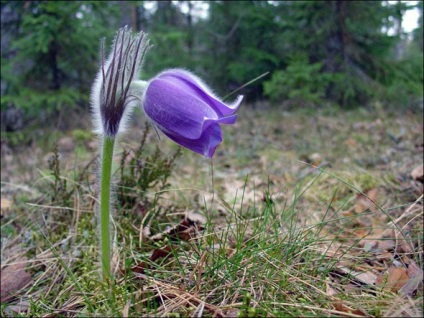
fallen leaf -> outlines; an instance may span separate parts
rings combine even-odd
[[[378,260],[393,260],[394,256],[392,252],[387,252],[385,253],[378,254],[374,257]]]
[[[203,224],[204,224],[203,220],[205,219],[198,216],[194,218],[194,214],[190,214],[185,218],[177,225],[166,230],[161,233],[155,235],[150,238],[152,240],[162,240],[165,236],[172,240],[177,240],[188,241],[196,237],[198,233],[204,229]],[[191,219],[192,216],[194,219]]]
[[[133,273],[144,274],[146,269],[148,268],[146,267],[148,267],[146,262],[142,262],[140,263],[135,265],[131,267],[131,269]]]
[[[158,249],[154,250],[150,258],[151,261],[155,261],[160,258],[164,258],[168,257],[171,253],[172,249],[171,250],[171,246],[168,245],[161,249]]]
[[[344,294],[355,293],[359,295],[362,294],[362,288],[356,284],[350,283],[344,286],[343,285],[343,290]]]
[[[365,193],[371,201],[376,202],[379,194],[379,192],[378,188],[373,188],[369,190]]]
[[[369,209],[375,206],[376,201],[378,197],[378,190],[377,188],[373,188],[363,193],[366,195],[360,194],[358,194],[355,203],[354,207],[354,211],[357,213],[362,213],[368,209]]]
[[[152,240],[161,240],[166,237],[173,241],[180,240],[184,241],[188,241],[196,237],[197,237],[198,233],[204,229],[203,225],[207,222],[204,216],[200,214],[192,212],[189,212],[183,220],[179,224],[172,227],[164,231],[148,238]],[[166,258],[172,256],[172,247],[168,245],[164,247],[159,249],[155,249],[149,259],[149,260],[153,262],[160,258]],[[148,268],[148,264],[146,262],[142,262],[131,267],[131,270],[135,273],[144,274],[146,269]],[[149,234],[150,230],[147,231],[143,234]],[[146,226],[143,230],[147,228]]]
[[[20,301],[19,303],[12,305],[10,305],[5,308],[5,312],[11,316],[16,316],[16,314],[25,313],[27,312],[30,306],[30,303],[27,301]]]
[[[354,215],[353,210],[354,209],[348,209],[350,210],[342,211],[341,214],[342,215],[346,217],[349,217]]]
[[[375,240],[367,240],[364,245],[364,251],[368,252],[372,252],[376,253],[376,254],[385,252],[394,249],[397,243],[393,240],[387,239],[388,240],[377,239]]]
[[[336,269],[344,274],[350,275],[353,278],[365,285],[374,285],[377,279],[377,276],[371,272],[359,272],[351,270],[349,268],[342,266],[336,268]]]
[[[122,312],[122,317],[126,318],[129,317],[129,310],[131,306],[131,301],[127,301],[127,302]]]
[[[224,312],[224,316],[229,318],[233,318],[240,317],[239,312],[241,311],[238,309],[233,309],[235,308],[231,309],[230,309]]]
[[[405,285],[401,287],[400,292],[400,294],[404,297],[408,296],[412,296],[413,294],[418,288],[421,283],[422,286],[423,282],[423,270],[417,266],[415,262],[411,260],[407,270],[407,275],[409,276],[409,280],[405,283]]]
[[[151,231],[149,226],[143,226],[142,228],[141,235],[142,233],[141,238],[140,242],[141,240],[142,242],[144,238],[149,238],[151,235]]]
[[[172,249],[170,245],[168,245],[163,248],[159,249],[155,249],[152,253],[152,254],[149,258],[149,260],[153,262],[161,258],[166,258],[173,255],[171,254]],[[130,268],[135,273],[144,274],[146,269],[148,268],[148,264],[146,262],[142,262]]]
[[[363,248],[365,252],[369,252],[374,251],[376,250],[378,246],[378,242],[376,241],[369,241],[365,242],[365,243]]]
[[[424,167],[423,165],[419,165],[421,166],[418,166],[412,170],[411,175],[412,179],[424,183]]]
[[[359,272],[352,272],[350,273],[355,273],[355,275],[354,277],[362,283],[368,285],[374,285],[377,278],[377,276],[371,272],[367,271],[369,272],[357,273]]]
[[[378,249],[381,251],[385,251],[394,249],[396,245],[396,243],[395,241],[390,239],[385,239],[387,240],[379,240],[378,243]]]
[[[356,141],[354,140],[356,139],[350,138],[345,141],[345,145],[349,146],[350,147],[356,147],[357,145]]]
[[[0,200],[0,210],[2,213],[3,216],[3,211],[9,210],[12,205],[12,201],[6,198],[3,198],[3,196]]]
[[[337,293],[338,295],[338,291],[331,286],[327,281],[326,283],[326,295],[332,297],[330,296],[335,296]]]
[[[12,201],[6,198],[2,198],[4,197],[0,198],[0,200],[1,204],[0,202],[1,209],[9,209],[11,207]]]
[[[1,282],[0,287],[1,302],[4,302],[12,298],[14,294],[24,287],[31,281],[31,277],[29,273],[25,271],[25,264],[26,258],[17,259],[15,263],[6,267],[5,269],[1,271]]]
[[[361,224],[362,228],[355,229],[353,232],[354,233],[356,237],[361,238],[367,237],[368,236],[370,231],[368,227],[367,229],[363,224]],[[360,221],[358,218],[357,223],[361,222]]]
[[[355,309],[343,304],[342,300],[339,300],[332,302],[333,308],[340,312],[342,312],[350,314],[354,314],[359,316],[363,316],[365,317],[369,315],[363,310],[361,309]]]
[[[376,285],[388,291],[396,292],[402,288],[407,282],[409,279],[409,277],[405,268],[401,268],[393,266],[391,266],[386,273],[382,274],[378,276],[376,281]]]
[[[204,215],[192,211],[188,211],[190,212],[187,212],[186,218],[190,220],[198,225],[204,225],[207,221]]]
[[[394,233],[393,235],[396,239],[396,244],[395,251],[400,254],[403,253],[412,253],[413,251],[413,249],[411,247],[410,242],[404,234],[403,232],[404,230],[405,232],[405,226],[402,231],[397,230],[399,229],[394,229],[393,232]]]
[[[423,270],[419,267],[418,266],[413,260],[409,260],[409,264],[407,269],[407,273],[409,277],[411,277],[419,275],[423,275]]]
[[[317,166],[322,162],[322,158],[320,154],[318,153],[315,153],[311,154],[308,158],[308,159],[311,164],[311,165],[316,166]]]

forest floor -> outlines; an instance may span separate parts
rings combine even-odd
[[[264,106],[241,107],[236,125],[223,127],[224,139],[211,161],[184,149],[178,154],[179,147],[150,128],[141,151],[137,151],[144,134],[144,123],[135,124],[120,140],[116,154],[114,235],[116,244],[113,262],[116,281],[112,287],[102,284],[99,278],[96,206],[98,192],[96,158],[98,143],[88,128],[90,123],[66,131],[39,129],[2,135],[1,164],[1,314],[5,316],[86,316],[247,317],[266,316],[421,317],[423,302],[423,111],[386,111],[377,103],[374,108],[343,111],[333,108],[284,111]]]

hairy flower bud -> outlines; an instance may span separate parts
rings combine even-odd
[[[130,29],[124,27],[119,30],[114,40],[111,52],[106,61],[104,50],[104,39],[101,43],[101,63],[100,68],[92,88],[91,97],[91,106],[93,118],[93,122],[96,133],[112,137],[116,136],[118,132],[122,132],[126,125],[128,114],[133,106],[133,103],[139,98],[131,94],[130,89],[130,85],[132,81],[138,79],[143,59],[146,52],[149,47],[147,37],[145,33],[141,32],[133,36]]]

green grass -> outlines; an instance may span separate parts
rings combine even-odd
[[[82,213],[77,232],[50,237],[60,244],[51,243],[49,238],[41,233],[41,228],[33,227],[27,229],[36,232],[35,246],[37,257],[31,270],[40,278],[22,298],[29,300],[30,305],[26,315],[63,314],[91,316],[121,316],[126,311],[129,316],[178,314],[182,316],[189,316],[195,312],[203,311],[203,316],[226,315],[232,312],[242,316],[317,316],[337,314],[331,303],[338,297],[352,308],[364,310],[373,316],[379,316],[393,300],[386,292],[376,291],[374,286],[363,286],[359,292],[349,295],[342,293],[337,297],[329,296],[326,292],[327,277],[344,258],[353,266],[359,266],[363,260],[357,257],[349,259],[349,245],[338,259],[327,256],[325,252],[336,240],[323,238],[320,233],[325,228],[341,221],[334,219],[307,226],[298,223],[296,216],[297,201],[301,199],[300,192],[294,199],[292,204],[282,209],[276,207],[269,196],[255,206],[246,208],[223,206],[227,211],[226,226],[217,228],[211,218],[207,221],[204,232],[191,242],[179,241],[173,242],[169,259],[149,262],[148,257],[154,249],[171,244],[169,239],[154,244],[146,242],[141,249],[137,243],[137,232],[128,228],[118,228],[118,236],[125,234],[126,239],[119,240],[117,250],[117,265],[124,273],[117,273],[116,285],[111,290],[101,282],[97,264],[98,258],[96,231],[92,224],[92,213]],[[151,268],[143,275],[131,273],[131,265],[147,261]],[[43,292],[33,300],[28,296],[38,291]],[[333,284],[341,286],[349,284],[347,279]],[[65,238],[70,242],[65,245],[60,243]],[[6,314],[8,309],[4,303],[2,310]],[[126,223],[117,216],[116,222]],[[70,224],[70,228],[75,228],[75,224]],[[252,214],[251,218],[243,217]]]
[[[380,123],[375,112],[356,111],[346,114],[339,112],[293,112],[241,110],[237,127],[225,127],[225,139],[211,162],[184,150],[164,188],[161,183],[146,187],[135,183],[125,190],[125,201],[116,196],[117,209],[114,219],[114,237],[113,270],[117,279],[112,287],[102,283],[99,267],[96,172],[96,161],[87,166],[91,159],[87,134],[80,130],[70,134],[77,140],[74,152],[59,153],[55,173],[50,172],[45,154],[35,158],[31,170],[23,164],[30,150],[23,148],[18,160],[2,164],[2,190],[12,206],[2,209],[1,229],[2,241],[2,272],[16,262],[25,262],[25,271],[31,275],[31,283],[19,289],[1,305],[1,316],[32,316],[61,315],[77,317],[114,316],[216,317],[223,316],[257,317],[340,316],[420,316],[424,291],[421,284],[408,298],[360,275],[382,275],[394,264],[406,268],[412,260],[422,269],[423,263],[422,199],[418,184],[408,178],[411,169],[422,162],[421,155],[413,148],[423,140],[419,117],[387,115]],[[186,213],[204,216],[201,230],[189,240],[166,235],[160,239],[152,239],[153,235],[178,224]],[[167,141],[159,141],[154,132],[147,136],[146,145],[139,159],[125,162],[133,168],[138,160],[151,160],[148,170],[161,161],[155,157],[155,145],[159,143],[163,158],[173,157],[176,146]],[[142,133],[135,133],[120,140],[121,148],[136,147],[142,138]],[[364,211],[358,212],[362,192],[368,196],[373,188],[379,193]],[[387,132],[404,131],[400,142],[393,141]],[[377,244],[388,244],[395,241],[397,247],[369,248]],[[119,181],[119,150],[116,160],[116,181]],[[30,176],[18,176],[15,171],[31,171]],[[309,163],[315,160],[326,170],[318,169]],[[153,260],[152,255],[160,250],[163,256]],[[409,248],[400,246],[406,241]]]

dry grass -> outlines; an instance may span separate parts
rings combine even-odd
[[[52,201],[52,177],[48,170],[48,153],[56,142],[52,136],[34,140],[31,146],[14,148],[2,143],[2,279],[20,277],[2,286],[2,314],[28,316],[152,316],[228,317],[235,316],[345,316],[352,317],[375,316],[422,316],[423,216],[422,182],[411,179],[411,171],[422,163],[422,114],[357,110],[345,113],[336,110],[284,112],[265,108],[252,109],[246,107],[240,111],[237,126],[224,128],[225,139],[211,162],[185,150],[178,161],[170,181],[172,187],[161,193],[152,188],[147,197],[160,199],[145,211],[142,206],[116,212],[114,267],[117,279],[113,287],[99,283],[95,208],[96,202],[96,168],[90,164],[85,175],[80,173],[93,158],[96,146],[90,134],[80,131],[66,134],[58,132],[62,180],[66,180],[66,188],[74,190],[67,204]],[[176,146],[152,133],[148,137],[147,154],[158,141],[164,154],[172,153]],[[135,147],[142,134],[142,129],[135,129],[121,140],[121,148]],[[160,238],[153,236],[170,226],[178,225],[186,215],[197,220]]]

